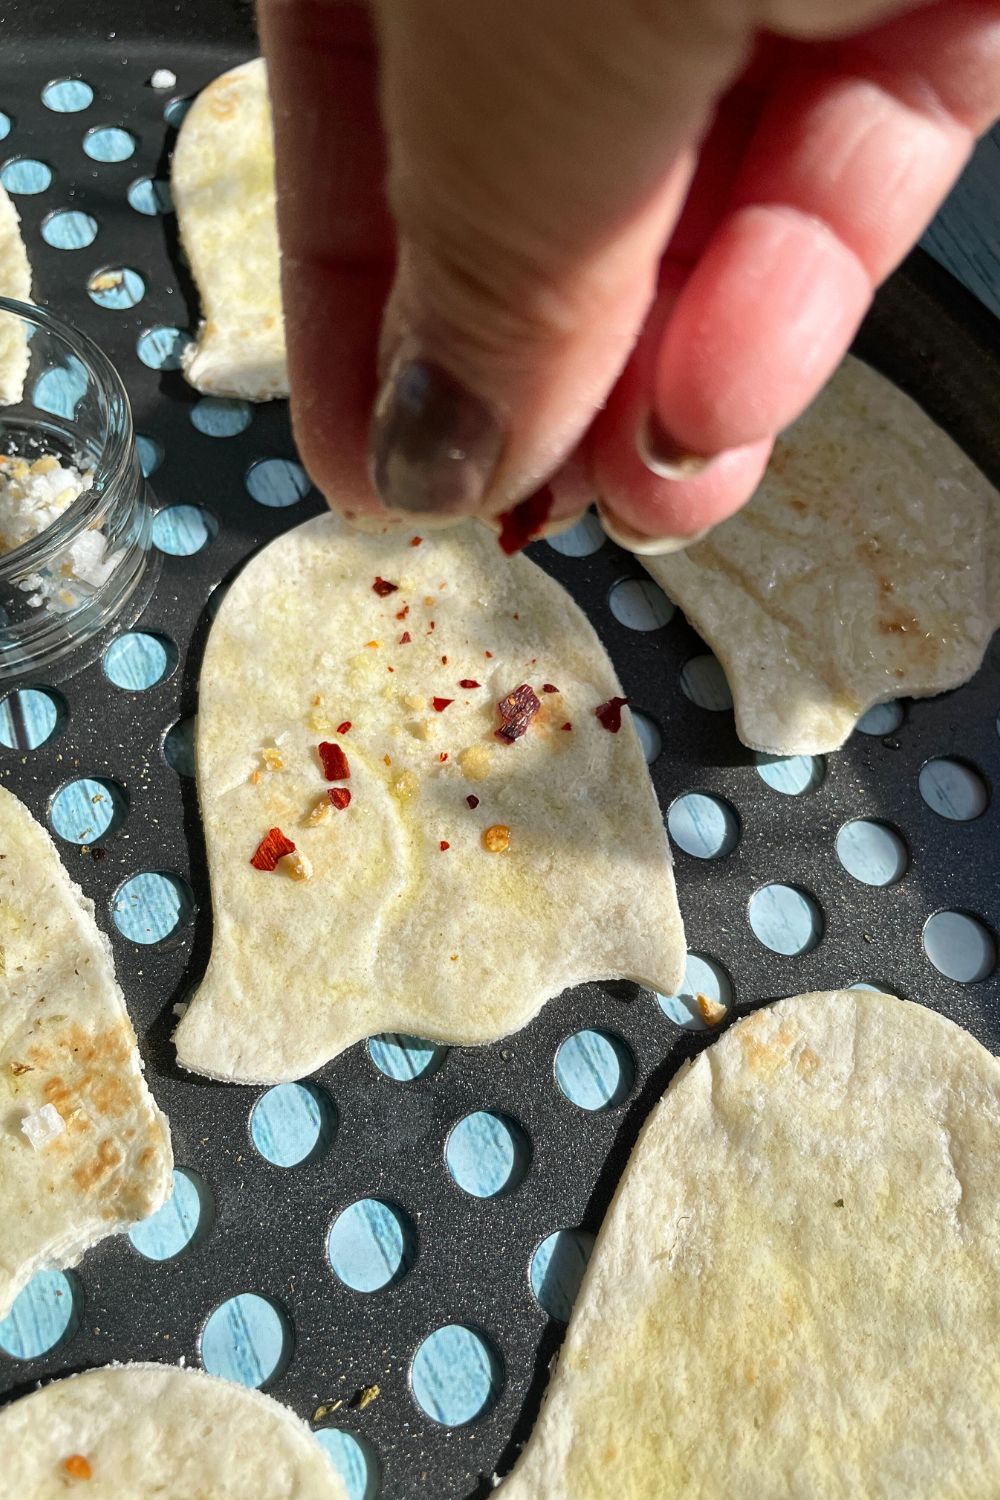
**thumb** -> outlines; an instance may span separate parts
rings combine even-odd
[[[658,262],[688,186],[699,136],[715,99],[744,60],[750,34],[742,24],[719,23],[708,6],[621,0],[532,0],[530,6],[492,0],[376,0],[383,115],[389,154],[389,197],[399,231],[398,271],[383,325],[380,366],[383,380],[371,430],[375,485],[387,506],[452,515],[501,512],[535,488],[556,468],[582,435],[625,364],[655,292]],[[714,13],[744,14],[742,6],[714,7]]]

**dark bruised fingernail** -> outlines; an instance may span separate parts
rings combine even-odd
[[[639,426],[636,436],[636,446],[640,459],[650,471],[659,477],[672,480],[690,479],[703,473],[715,459],[716,455],[705,455],[693,453],[682,448],[669,434],[653,411],[649,411]]]
[[[503,445],[505,431],[496,413],[436,363],[418,358],[398,361],[390,370],[375,404],[371,433],[371,450],[374,485],[385,506],[402,511],[460,515],[476,511],[492,479]]]

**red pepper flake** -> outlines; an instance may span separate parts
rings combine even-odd
[[[349,779],[350,775],[349,764],[345,753],[339,744],[324,741],[319,744],[318,751],[326,780],[331,781]]]
[[[554,685],[550,683],[542,684],[542,692],[548,694],[558,693],[559,689]]]
[[[545,486],[534,494],[499,516],[500,524],[499,544],[504,554],[511,555],[521,550],[530,540],[541,532],[551,512],[554,501],[554,496],[550,487]]]
[[[475,810],[479,806],[480,800],[475,794],[469,794],[466,798],[467,804],[470,809]]]
[[[448,850],[450,847],[449,841],[441,840],[439,843],[439,847],[442,852]]]
[[[352,725],[352,721],[342,721],[338,726],[336,732],[342,735],[350,731]]]
[[[404,631],[400,638],[399,643],[401,645],[410,643],[412,638],[408,631]]]
[[[421,545],[423,539],[418,535],[413,537],[412,537],[409,544],[411,547],[415,547]]]
[[[495,731],[495,737],[503,743],[510,744],[525,733],[532,719],[540,709],[540,701],[529,684],[521,684],[497,704],[501,719],[500,727]]]
[[[409,606],[407,603],[402,609],[396,612],[395,618],[400,621],[406,618],[409,613]]]
[[[566,721],[560,728],[564,731],[572,731],[572,725],[570,721]]]
[[[90,1480],[93,1475],[92,1467],[87,1458],[79,1454],[72,1454],[63,1460],[62,1468],[69,1476],[75,1479]]]
[[[448,665],[448,658],[446,654],[441,657],[441,665]]]
[[[275,827],[270,829],[258,846],[250,861],[253,867],[261,871],[274,871],[279,860],[286,855],[295,852],[296,845],[284,835],[280,828]]]
[[[491,651],[486,650],[484,653],[485,658],[492,659],[493,655]]]
[[[372,587],[374,592],[381,597],[386,597],[397,591],[399,586],[376,575]]]
[[[480,687],[480,683],[473,679],[468,678],[459,680],[459,686],[464,689],[471,690],[476,689]]]
[[[621,726],[621,710],[628,702],[627,698],[615,696],[600,705],[593,711],[603,727],[611,733],[618,733]]]
[[[429,634],[435,630],[435,620],[430,620],[428,629],[427,633]]]
[[[389,665],[386,670],[390,673],[394,673],[395,669],[393,666]]]
[[[441,763],[448,761],[448,752],[440,752],[438,758]]]
[[[441,697],[433,697],[432,702],[433,708],[439,713],[444,711],[454,700]]]
[[[352,794],[350,790],[345,787],[330,787],[327,794],[330,802],[336,809],[341,810],[345,809],[351,802]]]

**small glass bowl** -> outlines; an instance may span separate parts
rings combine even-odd
[[[94,654],[82,651],[138,596],[140,583],[150,575],[151,513],[135,443],[130,405],[119,375],[101,350],[85,336],[40,307],[0,297],[0,349],[27,364],[22,394],[17,403],[0,406],[0,454],[33,462],[48,453],[91,474],[91,483],[45,531],[0,556],[0,684],[9,685],[64,661],[63,677]]]

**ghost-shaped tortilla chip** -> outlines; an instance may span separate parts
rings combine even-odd
[[[11,793],[0,787],[0,1185],[0,1317],[39,1267],[74,1265],[88,1247],[154,1212],[170,1194],[172,1157],[166,1117],[157,1109],[144,1080],[136,1040],[115,975],[108,941],[95,925],[93,905],[70,879],[48,834]]]
[[[198,391],[261,401],[289,394],[281,297],[273,148],[266,65],[260,57],[232,69],[211,82],[196,98],[181,126],[173,158],[171,184],[182,242],[201,298],[201,319],[195,343],[184,353],[184,374]]]
[[[654,1500],[684,1496],[708,1500],[869,1497],[891,1500],[1000,1494],[1000,1177],[1000,1063],[966,1032],[928,1009],[881,994],[848,991],[796,996],[739,1021],[676,1077],[643,1129],[598,1237],[540,1415],[521,1458],[498,1494],[508,1500]]]
[[[488,532],[474,523],[420,538],[407,531],[367,536],[326,515],[287,533],[260,553],[237,578],[220,609],[203,660],[197,734],[197,774],[211,879],[215,930],[210,966],[175,1035],[179,1060],[185,1068],[226,1079],[269,1082],[299,1078],[361,1038],[392,1029],[453,1043],[487,1043],[520,1028],[557,992],[588,979],[625,976],[672,994],[682,978],[684,942],[663,821],[639,742],[611,663],[586,618],[559,585],[523,556],[505,559]]]
[[[745,508],[682,553],[639,559],[713,649],[724,667],[733,697],[739,738],[753,749],[784,755],[829,752],[841,746],[869,707],[900,696],[927,696],[961,685],[977,671],[1000,616],[1000,494],[949,437],[894,385],[857,359],[848,357],[825,391],[778,443],[760,488]]]

